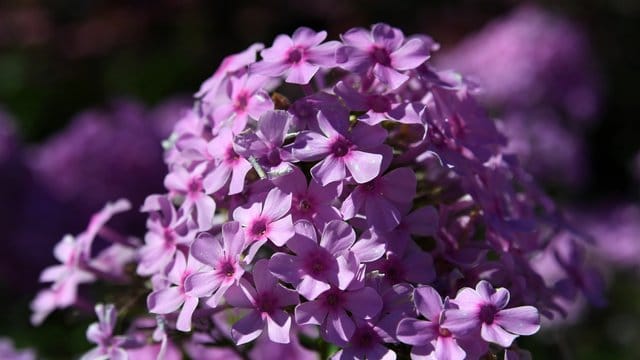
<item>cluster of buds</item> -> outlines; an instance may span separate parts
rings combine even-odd
[[[330,355],[337,359],[392,359],[399,358],[476,359],[503,351],[510,360],[523,353],[513,342],[518,336],[535,334],[540,328],[540,315],[550,318],[563,311],[556,301],[563,296],[562,289],[546,282],[532,266],[536,255],[544,250],[553,236],[570,231],[552,203],[541,193],[513,156],[501,152],[506,141],[472,97],[473,87],[455,72],[435,70],[427,61],[439,45],[424,35],[405,37],[399,29],[377,23],[370,29],[355,28],[341,35],[341,41],[325,41],[327,34],[300,27],[292,36],[279,35],[269,49],[257,43],[240,53],[227,57],[196,95],[195,106],[184,114],[165,143],[168,172],[164,182],[167,193],[148,196],[141,210],[149,214],[144,242],[96,229],[124,205],[109,206],[76,241],[65,239],[56,253],[64,264],[44,271],[43,279],[54,283],[33,302],[38,322],[52,310],[80,302],[75,297],[78,284],[102,278],[139,284],[148,278],[147,315],[138,315],[126,337],[114,337],[115,308],[98,306],[100,321],[90,332],[90,340],[99,345],[90,354],[120,358],[149,344],[139,340],[143,334],[159,343],[158,356],[179,356],[178,347],[193,358],[259,358],[284,353],[299,359]],[[111,268],[94,266],[89,240],[99,233],[113,244],[126,261],[110,261]],[[580,263],[557,282],[579,281]],[[126,272],[126,262],[135,262],[136,275]]]

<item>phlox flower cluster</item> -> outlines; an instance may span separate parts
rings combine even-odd
[[[437,71],[428,61],[438,45],[425,35],[405,36],[399,29],[377,23],[369,29],[357,28],[342,34],[339,41],[326,41],[327,32],[301,28],[290,35],[279,35],[269,48],[259,43],[226,58],[196,94],[195,106],[185,113],[164,145],[168,173],[164,179],[166,193],[149,195],[141,209],[148,214],[147,232],[140,241],[99,230],[111,214],[123,209],[121,202],[107,206],[81,236],[64,238],[55,253],[62,264],[45,270],[41,280],[54,283],[34,300],[34,321],[41,321],[51,310],[75,303],[77,285],[98,279],[130,281],[130,289],[146,284],[146,313],[128,321],[133,326],[121,336],[114,336],[115,309],[109,305],[96,308],[100,322],[87,335],[97,346],[87,357],[111,356],[124,358],[154,343],[158,357],[174,357],[177,347],[193,358],[259,358],[261,353],[281,353],[301,359],[331,356],[335,359],[475,359],[505,351],[509,359],[523,353],[514,340],[539,331],[541,315],[550,318],[563,312],[556,300],[565,295],[535,271],[532,264],[554,234],[572,233],[559,212],[520,167],[515,157],[501,152],[506,140],[474,100],[465,79],[452,71]],[[91,239],[99,232],[134,254],[127,269],[122,261],[112,261],[110,269],[91,264],[98,258],[91,255]],[[579,281],[580,264],[572,264],[559,282]]]

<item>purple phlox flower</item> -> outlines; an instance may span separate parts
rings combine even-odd
[[[292,194],[292,205],[290,212],[294,223],[299,220],[304,219],[312,222],[316,228],[322,230],[327,222],[333,220],[341,220],[342,218],[339,212],[332,204],[339,195],[340,191],[338,181],[324,186],[320,185],[316,180],[311,179],[307,186],[307,180],[303,172],[298,167],[292,167],[293,170],[287,175],[274,179],[274,183],[281,191]]]
[[[394,121],[405,124],[423,124],[422,117],[424,105],[419,102],[412,102],[400,101],[396,95],[392,94],[366,93],[362,93],[355,88],[349,82],[340,81],[334,88],[335,93],[343,99],[348,107],[353,111],[366,111],[366,113],[358,117],[359,120],[370,125],[375,125],[385,120]]]
[[[203,183],[203,178],[207,167],[207,163],[202,163],[190,170],[178,165],[166,176],[164,181],[165,187],[173,193],[184,197],[184,201],[181,206],[182,211],[186,214],[191,214],[194,209],[196,213],[196,222],[200,231],[205,231],[211,228],[213,224],[213,219],[216,208],[216,204],[213,198],[207,193]]]
[[[326,31],[317,32],[305,27],[299,27],[291,37],[284,35],[277,36],[271,48],[264,49],[260,53],[263,59],[250,67],[250,72],[273,77],[287,74],[285,82],[297,84],[308,84],[313,77],[321,67],[328,68],[335,66],[335,51],[341,44],[337,41],[331,41],[321,44],[327,35]]]
[[[251,75],[245,74],[238,77],[231,77],[227,92],[228,100],[216,106],[213,114],[214,124],[214,129],[220,129],[226,127],[231,128],[234,134],[242,132],[245,128],[249,118],[258,119],[264,111],[273,110],[273,103],[268,93],[263,89],[267,83],[269,79],[259,75]]]
[[[145,243],[139,250],[139,261],[137,269],[138,274],[145,276],[151,275],[160,271],[172,261],[178,245],[189,245],[193,240],[196,234],[197,230],[196,224],[191,221],[189,217],[183,215],[182,209],[176,210],[168,197],[164,195],[153,195],[148,197],[142,207],[141,211],[150,212],[147,222],[147,227],[148,231],[145,236]]]
[[[276,178],[291,171],[291,165],[289,162],[293,160],[291,153],[287,150],[282,148],[291,120],[291,115],[285,111],[281,110],[274,110],[265,112],[261,115],[255,132],[247,132],[240,134],[236,137],[234,148],[236,152],[246,158],[253,158],[267,174],[271,178]]]
[[[289,106],[288,111],[293,115],[292,126],[293,130],[304,130],[309,129],[317,132],[321,131],[317,123],[317,113],[320,111],[324,112],[328,117],[337,116],[341,116],[347,112],[345,107],[337,96],[323,92],[319,92],[312,95],[304,97],[295,101]]]
[[[7,360],[36,360],[36,354],[34,350],[30,349],[17,350],[14,346],[13,341],[8,338],[0,338],[0,358]]]
[[[409,167],[405,167],[395,169],[384,175],[357,186],[342,203],[341,211],[345,220],[353,218],[361,211],[363,211],[369,224],[375,229],[381,231],[389,231],[398,226],[402,219],[403,210],[410,207],[416,192],[416,187],[417,183],[415,173]]]
[[[206,192],[213,193],[224,187],[229,181],[229,186],[228,195],[233,195],[242,192],[244,188],[245,177],[252,167],[248,160],[238,154],[234,148],[233,139],[233,134],[230,129],[223,128],[219,132],[207,145],[207,151],[215,161],[215,165],[210,173],[204,177],[203,184]]]
[[[409,284],[403,283],[392,285],[382,279],[384,277],[368,277],[366,284],[374,289],[380,294],[383,304],[382,310],[371,322],[375,327],[377,333],[386,343],[397,343],[396,330],[399,322],[404,318],[417,316],[413,302],[413,294],[414,288]]]
[[[383,144],[388,133],[380,126],[370,126],[363,123],[357,124],[353,129],[349,130],[348,114],[338,117],[327,118],[324,113],[320,111],[317,116],[318,125],[322,133],[306,131],[298,135],[293,147],[293,156],[299,160],[312,161],[323,159],[311,169],[311,175],[323,186],[333,182],[344,180],[347,174],[347,168],[349,173],[357,183],[365,183],[372,180],[380,173],[384,156],[390,154],[390,148]]]
[[[426,37],[414,37],[405,42],[405,37],[401,31],[386,24],[379,23],[372,26],[371,32],[361,28],[354,28],[341,35],[344,45],[336,50],[336,61],[337,65],[349,71],[360,73],[372,72],[375,77],[393,89],[397,88],[409,79],[409,75],[399,72],[413,69],[425,62],[430,56],[431,47],[435,44]]]
[[[224,80],[228,80],[228,75],[233,73],[240,72],[253,63],[255,64],[257,52],[263,49],[265,45],[258,43],[254,43],[242,52],[230,55],[224,58],[221,63],[212,76],[203,82],[199,90],[194,96],[196,98],[208,103],[219,103],[217,97],[221,96],[220,88],[227,84]]]
[[[355,232],[347,223],[337,220],[330,221],[325,227],[319,243],[318,243],[315,229],[311,223],[305,220],[300,220],[295,224],[296,233],[289,241],[286,246],[297,255],[277,253],[272,256],[269,265],[269,270],[280,279],[295,286],[297,291],[306,298],[311,300],[315,299],[322,293],[329,290],[332,286],[340,290],[345,290],[353,281],[359,269],[359,263],[353,252],[349,251],[356,239]]]
[[[431,286],[422,286],[415,289],[413,296],[415,305],[419,314],[423,316],[427,320],[423,320],[412,318],[406,318],[400,321],[397,328],[397,338],[402,342],[413,346],[411,354],[414,359],[434,359],[461,360],[466,358],[467,354],[465,350],[459,342],[460,337],[465,333],[449,330],[443,323],[444,312],[456,306],[449,303],[447,298],[443,303],[441,296]]]
[[[86,336],[89,341],[97,345],[97,347],[91,350],[82,356],[80,360],[97,360],[101,359],[124,360],[128,359],[127,351],[121,346],[126,342],[126,338],[122,336],[113,336],[113,332],[115,325],[117,316],[117,312],[113,304],[96,304],[95,311],[98,317],[98,322],[91,324],[87,330]]]
[[[150,294],[147,299],[147,305],[151,313],[160,314],[167,314],[172,313],[181,308],[177,319],[176,328],[181,331],[190,331],[192,315],[198,304],[198,297],[194,296],[187,292],[185,285],[185,281],[190,275],[202,270],[206,270],[206,266],[191,255],[187,256],[181,251],[177,251],[173,262],[168,266],[165,278],[168,282],[166,288],[157,289]]]
[[[563,295],[569,299],[573,299],[579,289],[593,305],[600,307],[606,306],[607,302],[604,296],[604,281],[599,272],[595,268],[587,266],[585,259],[585,252],[583,247],[577,244],[575,240],[566,241],[566,246],[562,249],[553,249],[554,258],[558,264],[566,274],[567,277],[556,283],[554,287],[560,290]]]
[[[379,294],[372,287],[365,287],[362,279],[356,279],[344,290],[333,287],[319,295],[315,300],[302,303],[295,308],[295,321],[300,325],[320,325],[321,334],[324,339],[335,344],[341,344],[351,339],[355,332],[356,326],[353,319],[368,320],[377,316],[382,308],[382,301]]]
[[[275,187],[268,193],[264,202],[255,202],[248,208],[239,207],[234,210],[233,215],[234,220],[238,221],[244,229],[245,235],[245,246],[249,248],[246,260],[249,264],[261,246],[269,240],[279,247],[285,245],[295,232],[291,215],[288,214],[291,207],[291,203],[292,195],[284,193]]]
[[[222,238],[214,237],[207,233],[202,233],[191,246],[192,256],[211,267],[211,270],[191,275],[186,281],[186,287],[189,295],[200,297],[211,296],[205,304],[215,308],[229,287],[237,283],[245,271],[241,262],[241,254],[245,244],[244,233],[238,222],[227,222],[222,227]]]
[[[540,321],[538,310],[532,306],[522,306],[506,309],[510,296],[509,291],[504,288],[494,289],[489,282],[482,280],[476,286],[475,290],[471,288],[464,288],[460,290],[452,302],[459,308],[446,311],[443,326],[454,332],[470,332],[479,328],[482,339],[499,345],[503,347],[509,347],[515,338],[521,335],[532,335],[540,329]]]
[[[224,296],[227,303],[235,308],[250,309],[249,313],[233,325],[231,333],[236,345],[241,345],[254,340],[262,333],[265,327],[270,340],[277,343],[290,343],[291,317],[283,308],[299,304],[299,296],[294,290],[288,289],[279,284],[276,279],[267,269],[268,261],[262,258],[254,266],[252,272],[255,289],[246,279],[241,279],[238,285],[230,287]]]
[[[269,360],[273,359],[286,360],[318,360],[318,353],[307,348],[301,345],[296,334],[300,331],[292,327],[289,343],[283,344],[271,341],[268,337],[264,336],[258,338],[249,354],[250,358],[253,360]]]
[[[90,267],[103,273],[112,275],[116,278],[126,278],[126,272],[125,265],[136,262],[138,253],[137,253],[136,249],[116,243],[100,251],[98,255],[90,261]]]
[[[61,241],[54,247],[54,256],[61,264],[48,267],[43,270],[40,276],[40,282],[53,282],[49,289],[44,289],[39,293],[31,304],[33,312],[31,322],[35,325],[39,325],[54,309],[68,307],[76,301],[77,295],[77,288],[79,284],[93,282],[96,278],[95,274],[89,269],[88,264],[90,260],[90,245],[102,224],[107,221],[113,207],[109,207],[94,216],[87,230],[76,237],[65,235]]]
[[[409,282],[415,284],[428,284],[435,280],[436,276],[433,259],[429,253],[421,250],[416,243],[412,241],[405,246],[401,247],[401,252],[396,250],[395,243],[391,243],[387,245],[388,251],[384,257],[372,263],[368,268],[370,270],[375,270],[384,275],[384,280],[391,284],[395,284],[403,282]]]
[[[396,355],[394,351],[384,346],[385,340],[380,336],[377,328],[369,321],[355,318],[355,330],[351,338],[348,342],[343,342],[339,344],[342,348],[330,358],[333,360],[345,360],[356,359],[379,360],[396,360]]]

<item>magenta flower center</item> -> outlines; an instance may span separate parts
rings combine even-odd
[[[391,58],[389,53],[387,49],[379,47],[378,48],[377,46],[372,48],[371,52],[371,56],[375,62],[388,67],[391,65]]]
[[[236,267],[234,261],[230,258],[226,257],[218,263],[217,269],[218,274],[224,278],[229,279],[233,278],[235,274],[236,270]]]
[[[232,146],[229,146],[226,150],[224,156],[224,161],[231,164],[236,163],[239,159],[240,158],[239,156],[234,150]]]
[[[256,308],[262,313],[266,314],[270,314],[278,308],[278,300],[273,294],[269,292],[258,294],[256,302]]]
[[[438,330],[439,336],[442,337],[448,337],[452,336],[452,334],[449,330],[445,328],[439,327]]]
[[[165,244],[165,248],[172,248],[175,244],[175,232],[173,229],[169,228],[164,228],[163,231],[163,237],[165,241],[164,246]]]
[[[234,104],[234,110],[237,112],[241,112],[245,110],[248,104],[249,100],[249,95],[247,92],[243,91],[237,95]]]
[[[330,147],[331,154],[332,154],[336,157],[343,157],[348,154],[351,149],[352,144],[349,140],[341,136],[336,138],[333,142]]]
[[[304,265],[304,269],[306,273],[312,276],[316,277],[321,275],[331,268],[332,262],[331,263],[332,257],[328,252],[321,249],[317,249],[317,250],[309,254],[305,260]]]
[[[355,348],[366,349],[370,348],[374,345],[379,342],[377,334],[369,327],[363,327],[365,328],[360,328],[356,330],[356,332],[351,340]]]
[[[298,204],[298,208],[300,212],[306,213],[312,210],[313,206],[313,205],[310,199],[308,198],[303,198],[299,200]]]
[[[287,55],[287,62],[292,64],[296,64],[300,62],[303,58],[303,49],[297,47],[293,47],[295,48],[290,49]]]
[[[261,237],[265,235],[267,231],[267,224],[268,226],[266,219],[263,218],[259,218],[254,221],[251,225],[249,231],[253,238],[257,238]]]
[[[190,194],[197,194],[202,192],[203,190],[202,182],[200,178],[195,178],[190,180],[187,187]]]
[[[396,283],[401,282],[404,278],[406,274],[405,268],[401,262],[396,258],[391,258],[384,262],[381,270],[385,274],[385,278],[392,283]]]
[[[345,300],[344,299],[342,292],[338,289],[333,288],[335,289],[330,289],[325,296],[324,301],[326,307],[332,310],[335,310],[341,308]]]
[[[274,167],[280,165],[282,162],[282,158],[281,160],[279,149],[277,148],[273,148],[266,156],[266,162],[269,166],[273,166]]]
[[[479,317],[482,322],[491,325],[494,321],[495,315],[497,314],[497,310],[495,306],[491,304],[485,304],[480,308]]]

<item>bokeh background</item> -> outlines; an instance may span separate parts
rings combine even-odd
[[[0,239],[3,243],[0,259],[0,338],[11,337],[18,348],[30,347],[47,358],[67,359],[89,348],[83,334],[92,317],[74,313],[57,313],[40,328],[30,327],[28,304],[38,287],[37,276],[42,267],[54,262],[50,248],[66,233],[81,232],[90,215],[106,201],[125,196],[138,206],[147,194],[161,190],[164,169],[160,144],[184,107],[190,106],[190,97],[226,55],[242,50],[254,42],[269,44],[278,33],[292,33],[299,25],[326,30],[333,39],[349,28],[382,21],[401,28],[406,34],[427,33],[442,45],[434,60],[439,68],[459,69],[479,85],[479,98],[500,121],[502,129],[513,139],[509,146],[584,231],[595,238],[589,246],[589,261],[603,272],[606,282],[606,306],[573,306],[569,320],[556,322],[547,332],[518,341],[538,359],[637,359],[640,355],[640,191],[640,129],[637,94],[640,75],[640,2],[633,0],[564,0],[529,2],[491,0],[443,1],[326,0],[202,1],[189,0],[123,1],[71,0],[61,1],[7,0],[0,2]],[[131,215],[118,225],[135,234],[143,235],[144,217]]]

